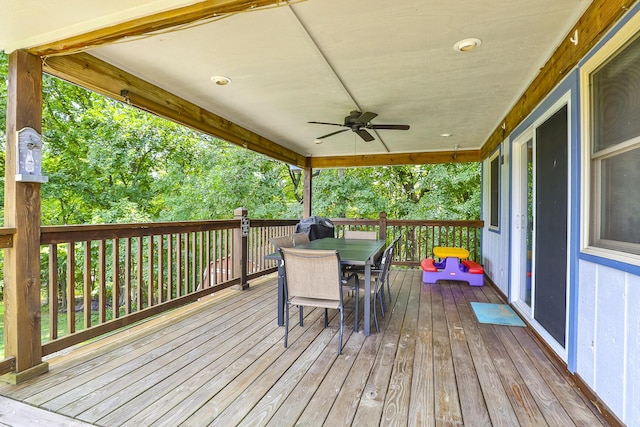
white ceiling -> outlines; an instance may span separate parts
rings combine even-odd
[[[479,149],[495,129],[587,7],[588,0],[459,0],[310,0],[242,13],[92,49],[88,52],[277,143],[306,156],[320,156],[434,151],[458,149]],[[194,2],[174,0],[154,1],[128,0],[0,0],[3,21],[0,25],[0,48],[7,51],[36,45]],[[410,131],[378,130],[374,142],[366,143],[350,130],[328,138],[321,144],[313,144],[316,137],[335,131],[338,127],[306,123],[312,121],[341,123],[349,112],[356,109],[378,113],[372,124],[410,124]],[[463,53],[453,50],[455,42],[472,36],[483,42],[475,51]],[[227,86],[214,86],[209,77],[220,74],[233,79]]]

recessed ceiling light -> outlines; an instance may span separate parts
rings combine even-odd
[[[450,137],[453,135],[449,133],[443,133],[439,135],[442,137]]]
[[[321,139],[317,139],[313,142],[316,144],[322,144],[324,141]]]
[[[228,77],[224,76],[219,76],[215,75],[217,76],[213,76],[210,78],[213,83],[220,86],[224,86],[230,83],[231,81],[232,80]]]
[[[482,44],[481,40],[476,38],[469,38],[461,40],[454,45],[454,50],[462,52],[466,52],[470,51],[474,49]]]

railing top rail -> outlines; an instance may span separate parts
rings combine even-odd
[[[0,227],[0,235],[12,235],[16,233],[16,228],[10,227]]]
[[[41,244],[48,244],[72,242],[91,240],[98,240],[168,234],[237,228],[241,227],[238,220],[232,219],[230,220],[195,221],[179,222],[143,223],[115,224],[85,225],[50,226],[41,226]]]
[[[334,224],[341,225],[375,225],[379,224],[379,219],[363,219],[343,218],[332,218],[331,220]]]
[[[290,226],[295,225],[301,221],[298,219],[257,219],[251,218],[251,227],[260,227],[283,226]]]
[[[146,223],[136,223],[84,225],[46,226],[41,227],[41,244],[48,244],[72,242],[91,240],[101,240],[167,234],[236,228],[240,226],[237,219],[227,219],[223,220],[195,221]],[[387,226],[463,226],[473,228],[481,228],[485,225],[483,220],[387,220]],[[279,220],[257,219],[251,219],[252,226],[257,227],[280,226],[291,226],[298,223],[299,219],[283,219]],[[377,225],[380,221],[373,219],[336,218],[331,220],[337,225]],[[16,228],[0,227],[0,242],[2,236],[13,236]]]
[[[387,220],[387,226],[403,226],[410,225],[433,226],[464,226],[474,228],[480,228],[484,227],[484,220]]]
[[[480,228],[484,227],[484,220],[416,220],[394,219],[386,219],[387,226],[461,226],[473,228]],[[377,219],[365,219],[343,218],[332,218],[331,221],[336,225],[377,225],[381,222]]]

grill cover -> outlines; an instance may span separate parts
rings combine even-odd
[[[312,216],[307,218],[303,218],[296,226],[296,232],[303,232],[307,234],[310,240],[320,239],[329,237],[334,238],[334,225],[330,219],[322,217]]]

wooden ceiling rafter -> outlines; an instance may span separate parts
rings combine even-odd
[[[318,157],[314,157],[310,158],[310,164],[312,168],[364,167],[385,166],[419,164],[456,163],[478,162],[482,160],[480,150],[463,150],[459,151],[426,152],[416,153],[401,153],[369,155],[338,156]]]
[[[136,107],[186,126],[289,164],[304,167],[308,164],[307,158],[234,123],[210,112],[171,93],[86,53],[79,53],[70,55],[49,57],[43,63],[43,71],[49,74],[116,100],[127,102]]]

